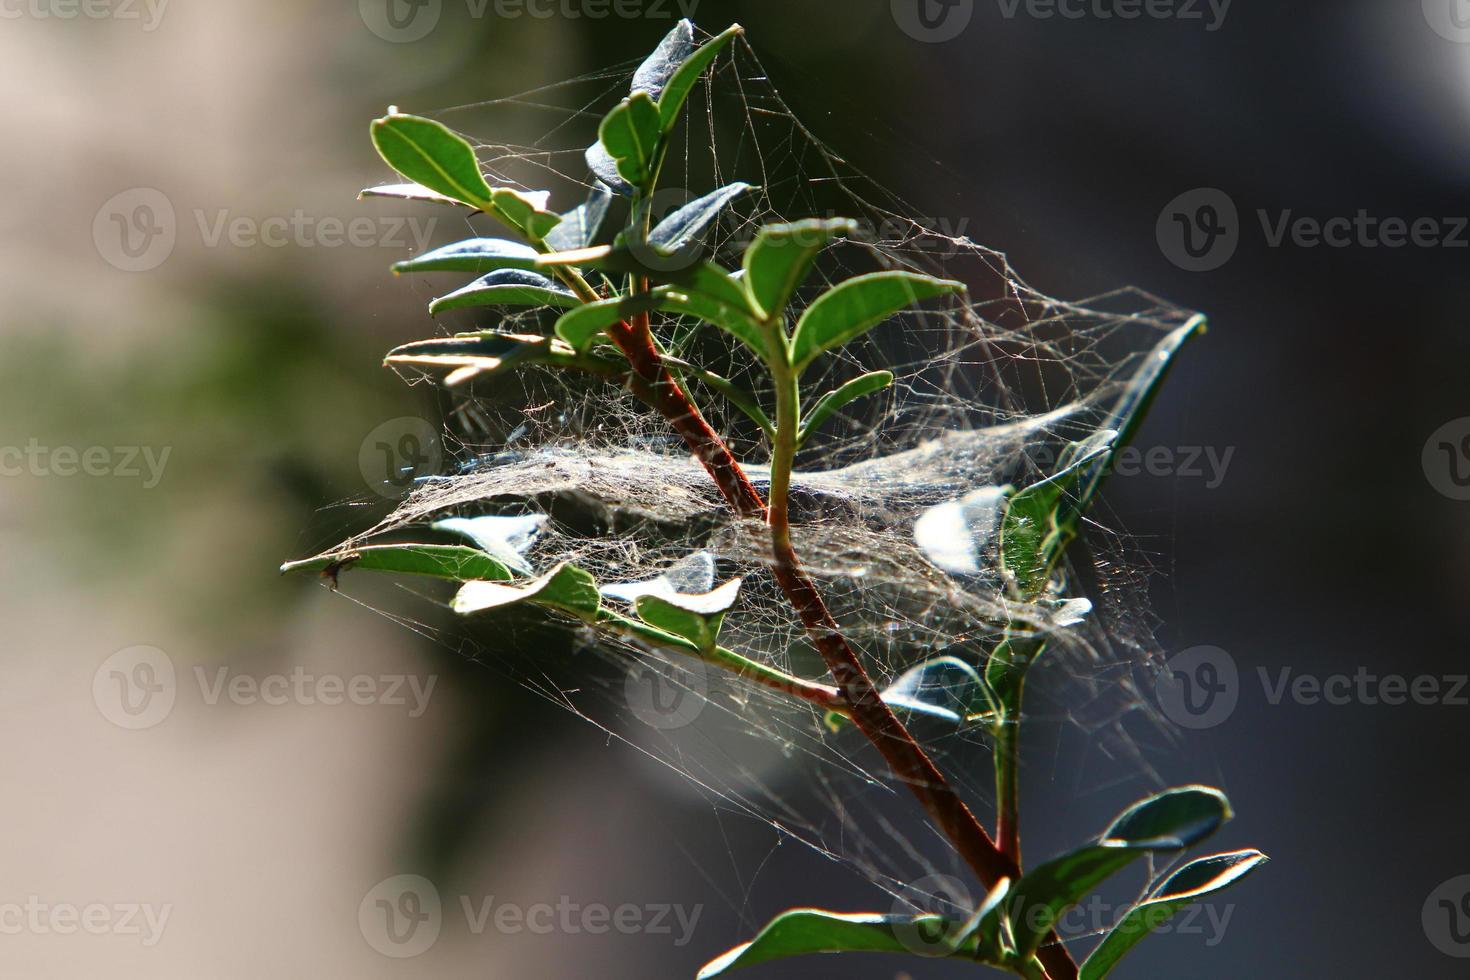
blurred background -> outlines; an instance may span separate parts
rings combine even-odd
[[[1260,3],[980,0],[655,0],[609,4],[239,0],[18,0],[0,4],[3,321],[0,325],[0,585],[4,822],[0,845],[0,975],[7,977],[686,977],[778,910],[800,903],[859,910],[887,898],[757,821],[714,810],[631,750],[445,640],[306,582],[276,576],[276,566],[364,527],[388,505],[369,478],[376,445],[438,418],[438,400],[380,368],[386,348],[426,334],[422,290],[386,275],[388,263],[463,230],[441,212],[354,197],[389,176],[368,145],[367,122],[391,103],[424,112],[510,95],[641,57],[686,12],[708,31],[740,20],[784,97],[822,140],[917,208],[1007,255],[1035,288],[1070,299],[1132,284],[1211,315],[1212,333],[1185,355],[1138,442],[1157,462],[1110,484],[1107,517],[1148,559],[1160,641],[1182,671],[1208,664],[1227,704],[1184,725],[1174,778],[1218,783],[1240,813],[1219,842],[1265,849],[1275,863],[1214,905],[1215,919],[1143,943],[1120,977],[1459,977],[1470,954],[1466,813],[1470,591],[1470,230],[1470,11],[1462,0]],[[1028,812],[1059,814],[1029,847],[1041,855],[1102,827],[1139,787],[1074,794],[1066,749],[1028,759]],[[375,902],[405,873],[432,881],[445,906],[437,939],[407,958],[366,926]],[[670,907],[665,928],[496,927],[493,909],[560,903],[578,908]],[[768,977],[958,976],[920,961],[823,958],[767,969]],[[1277,682],[1364,676],[1338,704]],[[1386,674],[1438,693],[1395,705]],[[127,682],[169,697],[128,700]],[[378,610],[404,598],[384,585]]]

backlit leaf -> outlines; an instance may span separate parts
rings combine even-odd
[[[513,577],[510,569],[483,551],[469,546],[415,543],[405,544],[371,545],[337,551],[282,565],[281,572],[320,572],[334,579],[343,570],[356,569],[427,576],[457,581],[482,580],[508,580]]]
[[[482,175],[473,150],[469,144],[440,123],[424,118],[390,111],[388,115],[373,121],[371,129],[372,139],[380,155],[395,170],[410,180],[433,191],[482,210],[490,206],[491,192]]]
[[[1198,785],[1166,791],[1132,806],[1118,817],[1096,841],[1038,866],[1022,876],[1007,901],[1007,913],[1018,950],[1024,953],[1034,952],[1062,914],[1097,888],[1106,879],[1145,853],[1183,850],[1210,835],[1232,815],[1227,801],[1220,791]]]
[[[502,269],[490,273],[460,289],[431,301],[429,311],[433,315],[453,310],[475,307],[504,306],[548,306],[565,308],[578,305],[579,301],[575,294],[539,273],[513,269]]]
[[[491,238],[476,238],[462,241],[431,250],[418,257],[396,263],[392,270],[398,274],[420,272],[453,271],[484,273],[506,268],[530,270],[536,268],[538,253],[534,248],[521,242]]]
[[[856,223],[848,219],[811,219],[787,224],[768,225],[763,227],[744,255],[745,283],[761,311],[768,316],[780,315],[809,274],[817,256],[836,238],[856,233]]]
[[[842,346],[880,324],[896,313],[928,298],[960,292],[965,288],[962,283],[901,271],[890,271],[859,276],[843,282],[816,299],[799,320],[792,339],[792,363],[801,370],[822,352]]]
[[[592,575],[584,570],[568,564],[561,564],[543,576],[523,584],[507,584],[489,581],[470,581],[462,586],[452,602],[454,611],[465,616],[523,603],[530,603],[568,613],[586,621],[593,621],[600,607],[600,599],[596,582]]]
[[[1198,859],[1187,864],[1174,873],[1144,901],[1137,904],[1124,915],[1081,965],[1080,980],[1103,980],[1123,957],[1144,937],[1167,921],[1178,911],[1202,897],[1228,888],[1268,861],[1267,856],[1256,850],[1244,850]]]

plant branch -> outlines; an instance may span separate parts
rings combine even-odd
[[[796,555],[791,538],[788,507],[790,480],[799,421],[799,389],[794,370],[778,362],[772,364],[777,390],[777,436],[772,460],[769,516],[775,576],[792,603],[813,642],[825,660],[857,726],[885,758],[897,777],[905,783],[988,888],[1004,877],[1018,877],[1018,869],[1008,861],[932,761],[883,700]]]
[[[824,711],[834,711],[847,715],[848,709],[839,689],[812,682],[749,659],[723,647],[716,646],[711,651],[702,651],[693,643],[638,621],[605,609],[600,612],[597,624],[621,636],[694,658],[756,682],[766,687],[807,702]]]
[[[632,371],[630,390],[665,417],[707,471],[732,509],[742,517],[765,517],[766,504],[723,440],[702,415],[664,362],[652,339],[646,314],[639,318],[642,328],[623,320],[609,328],[608,334],[627,359]],[[569,267],[558,267],[558,274],[586,302],[597,301],[597,293],[576,270]]]

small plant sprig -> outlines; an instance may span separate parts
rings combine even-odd
[[[721,645],[722,624],[739,607],[740,579],[694,593],[651,585],[631,593],[631,615],[609,607],[593,574],[567,562],[537,574],[509,542],[519,518],[490,516],[435,525],[468,536],[474,545],[426,542],[367,545],[337,550],[282,567],[335,577],[347,568],[447,579],[460,584],[452,608],[474,616],[525,604],[577,622],[601,635],[704,662],[852,723],[876,748],[988,890],[984,901],[966,916],[855,914],[796,908],[777,917],[758,936],[706,965],[700,977],[809,953],[911,952],[914,931],[940,938],[928,950],[1037,980],[1100,980],[1134,944],[1187,903],[1232,884],[1267,859],[1256,850],[1219,854],[1188,862],[1134,906],[1078,966],[1053,930],[1063,913],[1140,856],[1179,853],[1207,837],[1232,815],[1223,793],[1196,785],[1169,790],[1133,805],[1098,836],[1066,854],[1022,871],[1018,803],[1021,720],[1026,672],[1044,652],[1048,636],[1017,614],[978,670],[961,664],[979,683],[970,721],[989,726],[994,752],[997,810],[995,837],[988,833],[895,711],[907,686],[878,689],[796,553],[788,507],[795,456],[835,411],[894,383],[891,371],[872,371],[808,402],[801,379],[812,364],[916,304],[963,294],[964,284],[900,269],[857,275],[832,285],[801,310],[791,308],[825,248],[857,231],[852,220],[814,219],[763,226],[744,252],[739,272],[687,256],[730,204],[753,188],[741,182],[718,188],[654,224],[648,207],[689,94],[741,28],[734,26],[700,45],[684,20],[635,73],[630,93],[604,117],[586,159],[594,178],[588,200],[566,214],[550,210],[550,194],[488,184],[471,145],[438,122],[392,110],[371,125],[379,155],[407,181],[363,193],[453,204],[493,217],[515,237],[464,240],[394,265],[397,273],[462,272],[479,278],[429,304],[431,313],[468,308],[553,308],[561,311],[552,336],[489,330],[410,343],[391,352],[386,363],[442,371],[449,386],[530,366],[584,373],[621,384],[665,419],[707,471],[736,518],[765,521],[774,579],[829,671],[831,684],[800,677]],[[1007,600],[1019,612],[1053,600],[1059,565],[1116,452],[1131,440],[1179,347],[1204,328],[1193,320],[1163,340],[1097,435],[1068,447],[1054,474],[1028,487],[1000,489],[999,553]],[[731,334],[768,378],[774,418],[751,392],[667,352],[652,315],[692,318]],[[696,378],[753,421],[769,442],[769,490],[764,498],[689,394]],[[609,243],[600,234],[614,195],[629,199],[632,219]],[[918,665],[909,675],[919,675],[949,657]]]

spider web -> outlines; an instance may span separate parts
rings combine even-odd
[[[1141,689],[1156,658],[1142,586],[1148,572],[1120,534],[1093,522],[1084,528],[1087,558],[1058,575],[1056,598],[1086,594],[1094,607],[1079,623],[1051,603],[1017,610],[997,572],[992,488],[1046,478],[1064,446],[1094,434],[1162,339],[1192,315],[1133,289],[1072,303],[1055,300],[1025,284],[1000,252],[929,228],[904,201],[868,178],[797,121],[742,35],[724,52],[694,94],[665,166],[654,218],[707,191],[740,179],[756,186],[723,214],[703,255],[731,269],[762,224],[812,217],[851,217],[864,230],[826,250],[796,309],[835,282],[866,271],[908,269],[963,280],[966,298],[904,313],[809,368],[802,385],[807,399],[870,370],[890,369],[894,385],[842,408],[799,454],[792,494],[795,547],[879,687],[891,686],[921,662],[949,656],[980,669],[1010,620],[1052,636],[1028,692],[1027,717],[1082,732],[1088,758],[1075,766],[1077,793],[1152,775],[1144,746],[1157,730]],[[539,571],[572,561],[606,584],[652,580],[698,554],[713,557],[714,585],[739,575],[745,584],[720,636],[723,646],[802,677],[825,681],[825,669],[772,580],[764,527],[732,517],[709,478],[661,417],[607,381],[530,368],[446,391],[446,433],[461,450],[447,473],[422,480],[388,518],[343,545],[424,536],[423,526],[448,517],[539,514],[547,518],[526,558]],[[745,814],[851,868],[898,898],[921,876],[956,872],[958,861],[941,835],[912,837],[914,803],[852,726],[831,726],[813,706],[693,661],[594,634],[587,627],[514,610],[446,632],[417,618],[407,624],[467,652],[670,767],[719,811]],[[570,210],[592,190],[582,155],[604,111],[626,94],[634,64],[439,115],[466,135],[529,133],[526,142],[478,142],[491,182],[551,192],[554,210]],[[909,693],[940,711],[908,715],[913,732],[979,815],[987,815],[993,793],[987,728],[942,715],[973,696],[940,672]],[[747,352],[715,328],[655,315],[655,331],[669,352],[722,375],[771,406],[770,386]],[[690,378],[693,398],[763,489],[766,452],[759,427],[710,388]],[[457,328],[547,334],[556,313],[536,311],[475,316]],[[477,216],[471,234],[500,235],[489,219]],[[603,237],[627,222],[615,204]],[[415,289],[448,291],[437,279],[412,281]]]

